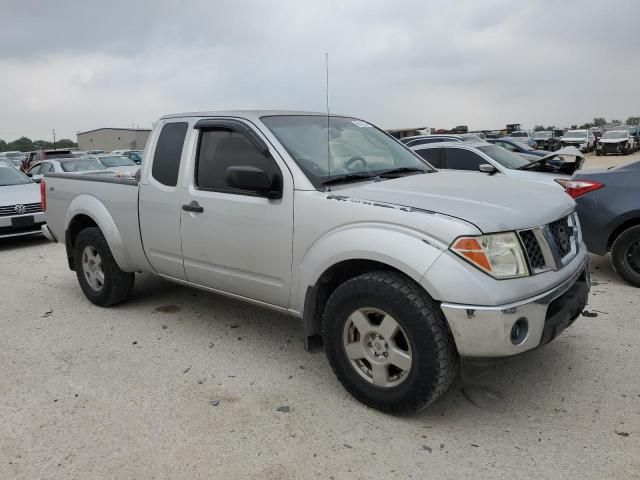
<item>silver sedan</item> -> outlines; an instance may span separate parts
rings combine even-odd
[[[13,166],[0,164],[0,238],[37,234],[41,232],[41,227],[45,221],[41,203],[39,186]]]

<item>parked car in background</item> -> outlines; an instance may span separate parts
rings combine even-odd
[[[22,162],[21,166],[21,170],[25,172],[29,170],[33,164],[46,159],[67,158],[74,158],[74,151],[66,149],[53,149],[51,150],[38,150],[27,152],[26,157]]]
[[[15,164],[10,160],[6,158],[0,157],[0,165],[9,166],[16,168]]]
[[[541,150],[552,151],[558,150],[561,146],[561,139],[562,135],[553,130],[548,130],[546,131],[538,131],[533,133],[533,138],[537,144],[536,148]]]
[[[596,155],[605,155],[611,153],[626,155],[635,151],[638,146],[635,141],[635,138],[630,134],[628,130],[624,129],[625,130],[609,130],[604,133],[596,145]]]
[[[136,164],[140,165],[142,161],[143,154],[143,150],[116,150],[111,152],[111,154],[116,155],[122,155],[127,157],[134,161]]]
[[[415,136],[402,138],[400,141],[408,147],[425,144],[458,141],[469,141],[476,142],[482,139],[477,134],[473,133],[471,134],[462,134],[458,135],[450,134],[436,134]]]
[[[26,158],[27,154],[22,152],[16,151],[9,151],[0,153],[0,159],[4,159],[12,162],[13,165],[19,167],[21,166],[23,160]]]
[[[71,173],[75,174],[79,173],[96,172],[102,171],[107,169],[100,162],[93,158],[86,157],[82,158],[74,158],[67,158],[51,159],[36,163],[28,170],[27,174],[36,182],[40,182],[45,174],[52,173]]]
[[[522,130],[518,130],[510,133],[508,136],[520,142],[524,143],[533,148],[537,148],[537,143],[533,138],[530,132]]]
[[[138,170],[140,168],[138,164],[128,157],[123,155],[105,154],[87,157],[97,160],[108,170],[128,174],[133,176]]]
[[[500,146],[527,159],[532,161],[545,156],[552,152],[550,152],[543,150],[537,150],[524,143],[518,141],[510,137],[502,137],[497,139],[487,139],[486,141],[492,144]]]
[[[577,204],[577,210],[582,227],[584,240],[590,252],[603,256],[611,251],[611,263],[618,274],[632,285],[640,288],[640,160],[625,165],[604,169],[588,169],[577,172],[567,185],[567,193],[573,197]]]
[[[39,234],[41,233],[41,227],[45,222],[40,199],[40,187],[14,166],[0,164],[0,238]]]
[[[95,155],[103,154],[107,153],[103,150],[88,150],[84,153],[86,153],[86,155]]]
[[[587,129],[580,129],[567,131],[561,139],[561,146],[573,146],[584,152],[589,152],[595,148],[595,137],[592,131]]]
[[[411,149],[432,165],[439,169],[463,170],[491,175],[499,174],[517,179],[537,181],[563,188],[563,183],[569,180],[570,173],[562,173],[555,167],[544,162],[537,162],[541,159],[528,160],[497,145],[493,145],[483,141],[469,142],[452,142],[437,144],[428,144],[411,147]]]
[[[514,181],[503,176],[478,176],[469,184],[469,173],[436,171],[382,130],[360,119],[295,112],[233,112],[168,115],[154,125],[139,180],[111,176],[51,174],[43,190],[48,225],[43,230],[49,239],[66,243],[66,259],[87,299],[105,308],[128,300],[138,272],[149,272],[185,285],[208,290],[290,314],[302,320],[306,348],[323,346],[339,382],[359,401],[386,412],[416,411],[436,400],[452,385],[461,363],[511,356],[545,345],[578,318],[587,301],[589,286],[588,260],[571,198],[561,189],[534,182]],[[478,142],[484,146],[524,160],[501,148]]]

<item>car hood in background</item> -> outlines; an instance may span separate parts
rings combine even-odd
[[[4,186],[0,186],[0,206],[7,206],[21,204],[40,203],[40,188],[38,184],[34,183],[29,183],[27,184]]]
[[[609,139],[601,139],[597,141],[602,144],[606,144],[604,143],[611,144],[620,143],[629,141],[629,138]]]
[[[435,173],[411,175],[391,180],[355,184],[344,188],[336,188],[332,194],[361,200],[378,202],[414,208],[443,214],[465,220],[475,225],[483,232],[497,232],[534,227],[547,224],[569,214],[575,207],[573,200],[561,189],[554,186],[536,182],[518,180],[496,175],[483,175],[473,172],[440,171]]]

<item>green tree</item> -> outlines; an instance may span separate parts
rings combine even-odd
[[[583,124],[578,128],[583,129],[589,129],[593,127],[594,125],[591,123],[587,123]]]
[[[628,125],[640,125],[640,116],[632,116],[627,118],[626,123]]]
[[[32,140],[27,137],[22,136],[18,139],[8,143],[5,150],[11,151],[15,150],[20,151],[29,151],[34,150],[34,146]]]
[[[534,127],[534,131],[541,131],[545,130],[544,126],[542,125],[535,125]]]
[[[593,120],[593,125],[598,127],[606,125],[607,122],[605,118],[603,117],[595,117]]]
[[[6,145],[7,145],[5,141],[1,139],[0,140],[0,152],[5,151],[7,150]]]
[[[622,122],[619,120],[614,119],[613,121],[612,119],[612,124],[620,125]]]
[[[57,141],[56,142],[56,147],[59,148],[76,148],[77,144],[71,140],[69,139],[61,139]]]

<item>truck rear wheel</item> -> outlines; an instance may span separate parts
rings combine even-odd
[[[338,287],[328,300],[323,316],[323,339],[328,359],[338,379],[355,398],[372,408],[391,413],[413,412],[424,408],[443,394],[454,381],[457,371],[457,356],[454,343],[440,308],[419,285],[399,273],[383,271],[364,274],[349,280]]]
[[[612,246],[611,253],[611,259],[614,270],[625,280],[633,286],[640,287],[640,225],[631,227],[624,231],[617,237]]]
[[[93,227],[81,231],[76,238],[74,253],[74,264],[79,283],[85,295],[92,303],[104,307],[112,306],[126,301],[131,294],[134,284],[135,274],[122,271],[118,266],[113,257],[105,238],[99,228]]]

